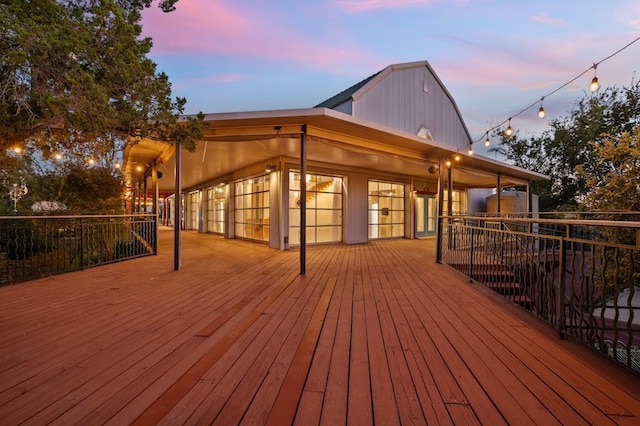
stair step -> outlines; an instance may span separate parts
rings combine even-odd
[[[484,287],[488,288],[502,295],[511,296],[520,295],[522,289],[518,282],[506,282],[502,283],[496,282],[489,282],[484,284]]]
[[[532,306],[532,301],[528,296],[524,295],[514,295],[516,296],[512,296],[508,297],[509,300],[522,307],[528,310],[530,310]]]
[[[482,283],[503,283],[514,282],[515,277],[513,273],[507,269],[501,270],[496,270],[476,271],[474,267],[474,271],[472,275],[473,279]]]

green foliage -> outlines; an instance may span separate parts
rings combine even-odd
[[[578,174],[586,183],[588,190],[584,198],[584,203],[590,210],[597,211],[617,210],[622,211],[640,211],[640,125],[632,132],[625,131],[619,136],[608,136],[600,143],[590,142],[595,155],[591,163],[578,165],[577,170]]]
[[[540,137],[521,138],[517,135],[510,137],[499,134],[502,139],[499,147],[494,149],[516,165],[540,172],[549,176],[551,180],[544,182],[534,182],[533,191],[540,196],[540,211],[577,210],[584,207],[581,202],[589,193],[595,182],[602,182],[608,174],[607,169],[596,161],[599,155],[598,148],[603,145],[609,136],[618,137],[625,132],[631,133],[640,123],[640,82],[632,82],[629,86],[620,88],[614,87],[601,90],[597,95],[589,95],[577,103],[568,116],[554,119],[549,123],[549,127]],[[622,208],[611,204],[608,209]]]
[[[123,208],[121,196],[121,181],[119,177],[114,175],[109,168],[97,166],[89,167],[82,165],[71,165],[66,168],[64,175],[53,174],[41,176],[41,186],[49,191],[49,196],[42,199],[60,201],[68,207],[67,213],[77,214],[90,213],[101,213],[118,214],[123,212]]]
[[[196,141],[202,137],[203,113],[181,120],[186,102],[184,98],[171,99],[171,85],[166,74],[156,72],[156,64],[147,57],[152,45],[151,39],[141,37],[141,12],[153,4],[153,0],[5,0],[0,3],[0,168],[4,174],[1,178],[10,183],[26,179],[30,193],[18,203],[18,213],[31,213],[29,206],[36,201],[59,201],[68,207],[67,213],[122,213],[122,202],[120,196],[122,181],[120,170],[112,168],[125,146],[145,138],[167,141],[178,141],[189,150],[195,150]],[[155,3],[165,12],[173,11],[178,0],[162,0]],[[0,210],[13,207],[5,191],[0,197]],[[8,148],[22,146],[24,154],[15,156]],[[86,163],[89,157],[96,162],[90,166]],[[61,154],[62,160],[54,159]]]
[[[179,141],[191,149],[198,133],[185,132],[177,121],[184,109],[185,99],[171,99],[171,87],[167,75],[157,72],[155,63],[146,57],[152,45],[151,39],[141,37],[141,11],[152,4],[152,0],[7,0],[0,4],[0,148],[7,148],[16,143],[32,140],[45,150],[53,144],[68,146],[99,140],[109,134],[108,140],[127,140],[129,136],[152,137],[167,140],[171,137],[184,139]],[[163,0],[158,5],[166,12],[174,10],[177,0]],[[198,117],[189,122],[197,131]]]
[[[36,254],[45,249],[45,245],[42,236],[38,231],[37,224],[30,220],[26,219],[12,219],[2,221],[0,229],[0,252],[5,254],[5,258],[11,260],[24,259]]]

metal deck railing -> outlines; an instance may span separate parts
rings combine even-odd
[[[438,260],[462,272],[472,279],[493,290],[555,327],[561,336],[569,336],[590,346],[640,374],[640,232],[640,221],[564,220],[529,218],[467,216],[441,217]]]
[[[157,237],[156,216],[145,214],[129,215],[44,216],[12,216],[0,217],[0,286],[73,271],[142,256],[157,254]]]

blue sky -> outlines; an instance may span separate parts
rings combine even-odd
[[[311,107],[391,64],[427,60],[453,96],[473,138],[481,138],[488,129],[518,112],[640,36],[640,0],[583,1],[569,0],[546,1],[486,0],[235,0],[179,0],[176,11],[165,15],[155,6],[143,14],[143,34],[154,39],[151,57],[171,79],[174,96],[187,97],[187,113],[206,113],[301,108]],[[538,105],[514,119],[511,125],[523,134],[537,134],[545,128],[549,119],[568,112],[573,104],[588,94],[588,86],[593,75],[593,70],[543,102],[547,115],[542,121],[536,117]],[[597,75],[603,86],[630,84],[640,70],[640,41],[598,66]],[[473,147],[482,153],[482,141]]]

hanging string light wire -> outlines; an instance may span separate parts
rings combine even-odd
[[[488,139],[488,134],[501,127],[506,123],[517,117],[537,105],[543,99],[545,99],[561,90],[577,80],[591,70],[596,70],[598,65],[610,59],[640,40],[640,36],[639,36],[621,48],[603,59],[595,63],[591,66],[572,79],[561,85],[551,92],[543,96],[542,98],[535,101],[517,113],[504,120],[483,133],[483,135],[472,141],[472,144],[480,141],[486,134]]]

